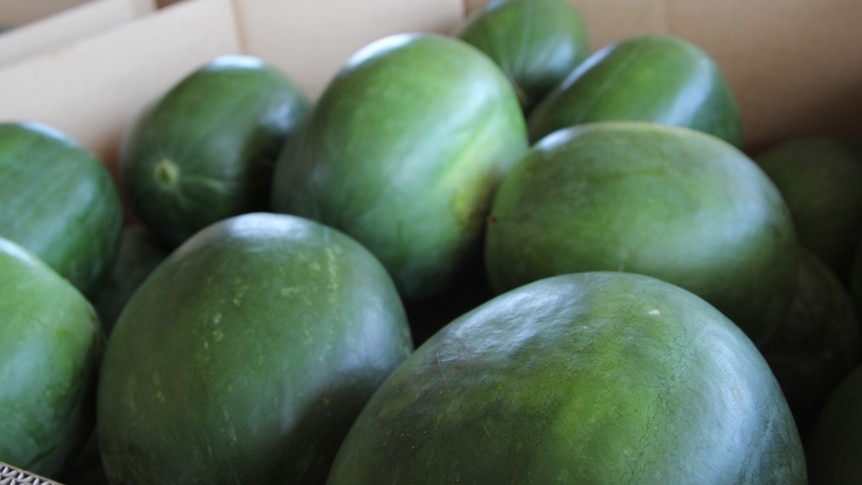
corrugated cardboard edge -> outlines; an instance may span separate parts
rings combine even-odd
[[[3,462],[0,462],[0,485],[61,485],[60,483],[32,473],[23,470]]]
[[[0,37],[0,66],[9,64],[38,55],[134,19],[155,11],[156,6],[153,0],[95,0],[49,16],[11,30]]]
[[[220,54],[239,53],[240,49],[230,0],[189,0],[55,51],[0,70],[0,121],[39,121],[53,126],[86,146],[114,172],[120,140],[127,126],[146,105],[195,68]]]

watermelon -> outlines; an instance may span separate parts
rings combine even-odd
[[[491,197],[504,173],[527,148],[525,121],[514,91],[499,67],[478,49],[458,39],[435,34],[398,34],[379,39],[356,52],[325,89],[293,143],[288,143],[277,163],[273,187],[273,210],[313,219],[343,231],[368,248],[387,267],[404,299],[427,299],[447,292],[481,251],[481,238]]]
[[[810,430],[824,403],[837,384],[859,364],[862,357],[862,329],[854,302],[849,292],[834,272],[810,251],[804,248],[799,250],[799,262],[797,266],[797,290],[787,317],[765,343],[761,345],[761,350],[777,378],[787,399],[803,439],[807,438]]]
[[[862,235],[862,144],[855,140],[833,137],[800,137],[783,141],[758,154],[754,159],[774,182],[788,205],[801,245],[807,248],[835,272],[843,282],[847,281],[856,246]]]
[[[565,0],[492,0],[470,14],[456,30],[454,35],[478,48],[492,59],[508,77],[516,90],[523,109],[528,113],[539,99],[563,80],[589,53],[590,49],[586,26],[580,14],[573,4]]]
[[[14,242],[0,237],[0,348],[0,461],[52,479],[57,479],[67,470],[82,448],[94,425],[97,376],[104,343],[104,333],[93,307],[79,290],[33,254]]]
[[[807,447],[808,461],[812,485],[842,485],[862,482],[862,462],[859,458],[862,454],[862,366],[858,366],[846,376],[830,394],[816,421],[810,442]]]
[[[781,389],[759,351],[740,329],[708,303],[688,291],[651,277],[622,272],[585,272],[551,277],[525,285],[497,297],[454,320],[419,347],[378,389],[356,420],[340,448],[327,485],[559,483],[636,484],[806,484],[806,467],[799,435]]]
[[[352,238],[319,223],[294,216],[268,213],[247,213],[218,221],[195,234],[173,252],[141,284],[126,305],[108,338],[98,389],[98,443],[105,473],[112,484],[266,484],[320,483],[353,419],[382,381],[413,349],[404,309],[394,284],[382,264]]]
[[[709,54],[691,42],[679,37],[663,34],[645,34],[623,39],[598,50],[577,66],[558,86],[543,97],[529,114],[528,125],[531,140],[535,142],[556,130],[579,124],[600,121],[643,121],[691,128],[714,135],[738,147],[744,143],[741,118],[736,99],[720,67]]]
[[[496,193],[487,225],[485,252],[486,268],[492,285],[498,293],[538,279],[562,273],[602,270],[632,272],[654,276],[692,291],[711,303],[741,327],[759,346],[787,315],[795,291],[798,244],[789,211],[776,187],[750,158],[725,141],[693,129],[642,122],[597,122],[561,130],[541,141],[513,166]]]
[[[91,296],[98,288],[113,262],[118,246],[123,220],[123,209],[114,179],[104,164],[81,144],[64,133],[44,123],[7,121],[0,124],[0,236],[19,244],[47,264],[87,296]]]
[[[309,108],[309,101],[298,85],[281,70],[256,57],[245,55],[224,55],[216,58],[186,75],[159,97],[138,116],[126,132],[120,152],[121,184],[133,212],[163,245],[173,248],[202,228],[221,219],[242,213],[268,210],[270,182],[276,159],[284,143],[304,118]]]
[[[120,239],[118,251],[114,262],[99,289],[91,300],[107,333],[109,333],[122,310],[129,299],[146,277],[170,254],[170,250],[154,239],[150,231],[138,221],[124,227]]]

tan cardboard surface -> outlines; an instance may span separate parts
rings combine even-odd
[[[301,85],[309,96],[316,98],[325,84],[354,52],[368,43],[389,34],[412,31],[449,32],[463,17],[463,0],[364,0],[360,2],[339,0],[294,1],[250,0],[235,0],[237,18],[245,50],[277,65]]]
[[[708,51],[720,64],[740,102],[749,148],[756,151],[783,138],[814,134],[862,136],[862,27],[862,3],[858,0],[739,0],[704,1],[693,0],[571,0],[583,17],[595,49],[628,36],[651,32],[671,33],[687,39]],[[465,0],[466,8],[471,11],[484,4],[485,0]]]
[[[388,34],[415,30],[449,32],[461,21],[465,6],[476,9],[476,0],[372,0],[360,3],[340,0],[318,0],[314,2],[259,0],[185,0],[161,9],[148,16],[50,53],[0,69],[0,119],[28,118],[49,122],[86,143],[112,166],[120,133],[142,106],[191,69],[218,54],[245,51],[276,63],[303,86],[310,96],[315,97],[352,52],[371,41]],[[715,2],[688,0],[572,0],[584,17],[595,49],[623,37],[648,32],[668,32],[688,38],[711,53],[725,70],[742,106],[749,146],[755,150],[785,137],[809,134],[859,135],[862,124],[862,30],[855,25],[862,16],[862,3],[857,0],[760,0],[749,4],[738,0]]]
[[[87,3],[92,0],[0,0],[0,25],[23,25],[49,16],[79,5]]]
[[[230,0],[189,0],[46,55],[40,56],[0,70],[0,120],[34,120],[50,124],[80,141],[114,169],[118,144],[124,130],[135,116],[149,103],[194,68],[220,54],[240,52],[233,20]]]
[[[94,0],[87,3],[67,9],[18,27],[0,36],[0,67],[59,47],[151,12],[156,8],[153,0]]]
[[[99,0],[0,0],[0,26],[4,25],[9,26],[29,24],[36,21],[74,8],[78,6],[95,2]],[[156,2],[152,0],[125,0],[129,3],[135,5],[139,11],[150,10]]]

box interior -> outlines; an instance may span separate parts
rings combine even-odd
[[[92,28],[89,34],[22,58],[0,62],[0,120],[28,119],[50,123],[84,143],[114,170],[117,147],[124,128],[144,106],[193,69],[219,54],[248,53],[276,64],[299,83],[311,98],[315,98],[350,54],[379,37],[398,32],[419,31],[450,33],[468,14],[482,7],[483,0],[370,0],[362,3],[325,0],[310,2],[274,2],[267,0],[95,0],[90,2],[54,0],[42,7],[54,21],[86,6],[126,12]],[[855,0],[779,0],[706,2],[686,0],[570,0],[585,20],[593,50],[629,36],[653,32],[668,33],[686,38],[710,53],[723,69],[739,101],[745,127],[747,151],[754,152],[786,138],[810,135],[859,136],[862,123],[862,61],[862,32],[856,26],[862,15],[862,3]],[[0,19],[31,19],[18,35],[41,28],[35,7],[26,15],[19,7],[26,2],[0,0]],[[4,52],[17,51],[13,31],[0,37],[0,61]]]

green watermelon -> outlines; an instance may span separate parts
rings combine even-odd
[[[293,216],[268,213],[250,213],[221,220],[196,233],[172,253],[147,278],[127,303],[108,339],[98,388],[98,441],[105,473],[112,484],[269,484],[320,483],[353,419],[379,384],[412,350],[408,324],[395,285],[379,261],[351,238],[319,223]]]
[[[811,440],[807,447],[808,463],[812,485],[841,485],[862,483],[862,414],[862,366],[856,368],[833,390],[820,413],[815,424]]]
[[[574,125],[599,121],[644,121],[686,127],[712,134],[738,147],[743,145],[742,123],[736,99],[719,65],[703,50],[689,41],[675,36],[656,34],[647,34],[627,38],[603,48],[589,56],[554,89],[542,98],[528,117],[528,127],[531,140],[535,142],[556,130]]]
[[[593,272],[557,276],[527,284],[497,297],[451,322],[417,349],[378,389],[356,420],[340,448],[327,485],[560,483],[587,484],[806,484],[806,468],[799,436],[781,389],[758,350],[739,328],[706,302],[681,288],[647,276],[615,272]]]
[[[14,242],[0,237],[0,378],[0,461],[57,480],[68,468],[84,444],[94,424],[96,382],[104,341],[104,333],[95,311],[80,291],[33,254]]]
[[[433,34],[397,34],[373,42],[355,53],[323,92],[294,143],[288,143],[278,161],[273,186],[273,210],[311,218],[343,231],[367,247],[387,267],[404,299],[419,300],[445,293],[460,277],[464,268],[481,255],[481,237],[492,193],[507,169],[527,149],[526,126],[514,90],[498,66],[479,50],[459,39]]]
[[[135,291],[151,272],[170,254],[169,250],[154,239],[150,231],[142,224],[136,222],[124,227],[121,235],[118,252],[114,262],[108,274],[98,291],[91,299],[107,334],[109,333],[122,310]]]
[[[812,425],[826,399],[838,383],[859,364],[862,357],[862,329],[856,308],[849,292],[831,269],[809,250],[800,248],[797,269],[797,289],[788,315],[766,342],[761,345],[761,350],[777,378],[787,399],[803,438],[807,438]]]
[[[492,0],[473,12],[455,31],[454,35],[476,47],[489,56],[510,79],[518,94],[524,111],[528,113],[539,99],[563,80],[590,53],[589,40],[586,27],[577,9],[568,0]]]
[[[43,123],[6,121],[0,124],[0,236],[19,244],[42,260],[87,296],[91,296],[97,289],[111,265],[117,249],[123,221],[123,211],[116,185],[108,169],[83,146],[65,134]]]
[[[781,142],[753,158],[776,185],[787,203],[801,244],[809,249],[835,272],[842,281],[847,281],[856,245],[862,236],[862,153],[862,144],[855,140],[832,137],[801,137]]]
[[[237,214],[269,209],[270,181],[276,160],[283,144],[305,117],[309,107],[309,101],[299,87],[281,70],[253,56],[225,55],[216,58],[188,74],[157,99],[136,119],[126,134],[120,153],[121,182],[131,208],[138,218],[163,245],[174,247],[208,224]]]
[[[487,225],[485,257],[489,278],[497,293],[555,274],[595,270],[624,271],[645,274],[673,283],[703,297],[743,328],[757,344],[762,343],[785,317],[794,294],[796,281],[797,242],[789,212],[776,187],[751,159],[723,140],[692,129],[640,122],[600,122],[562,130],[540,142],[515,164],[497,191]]]

